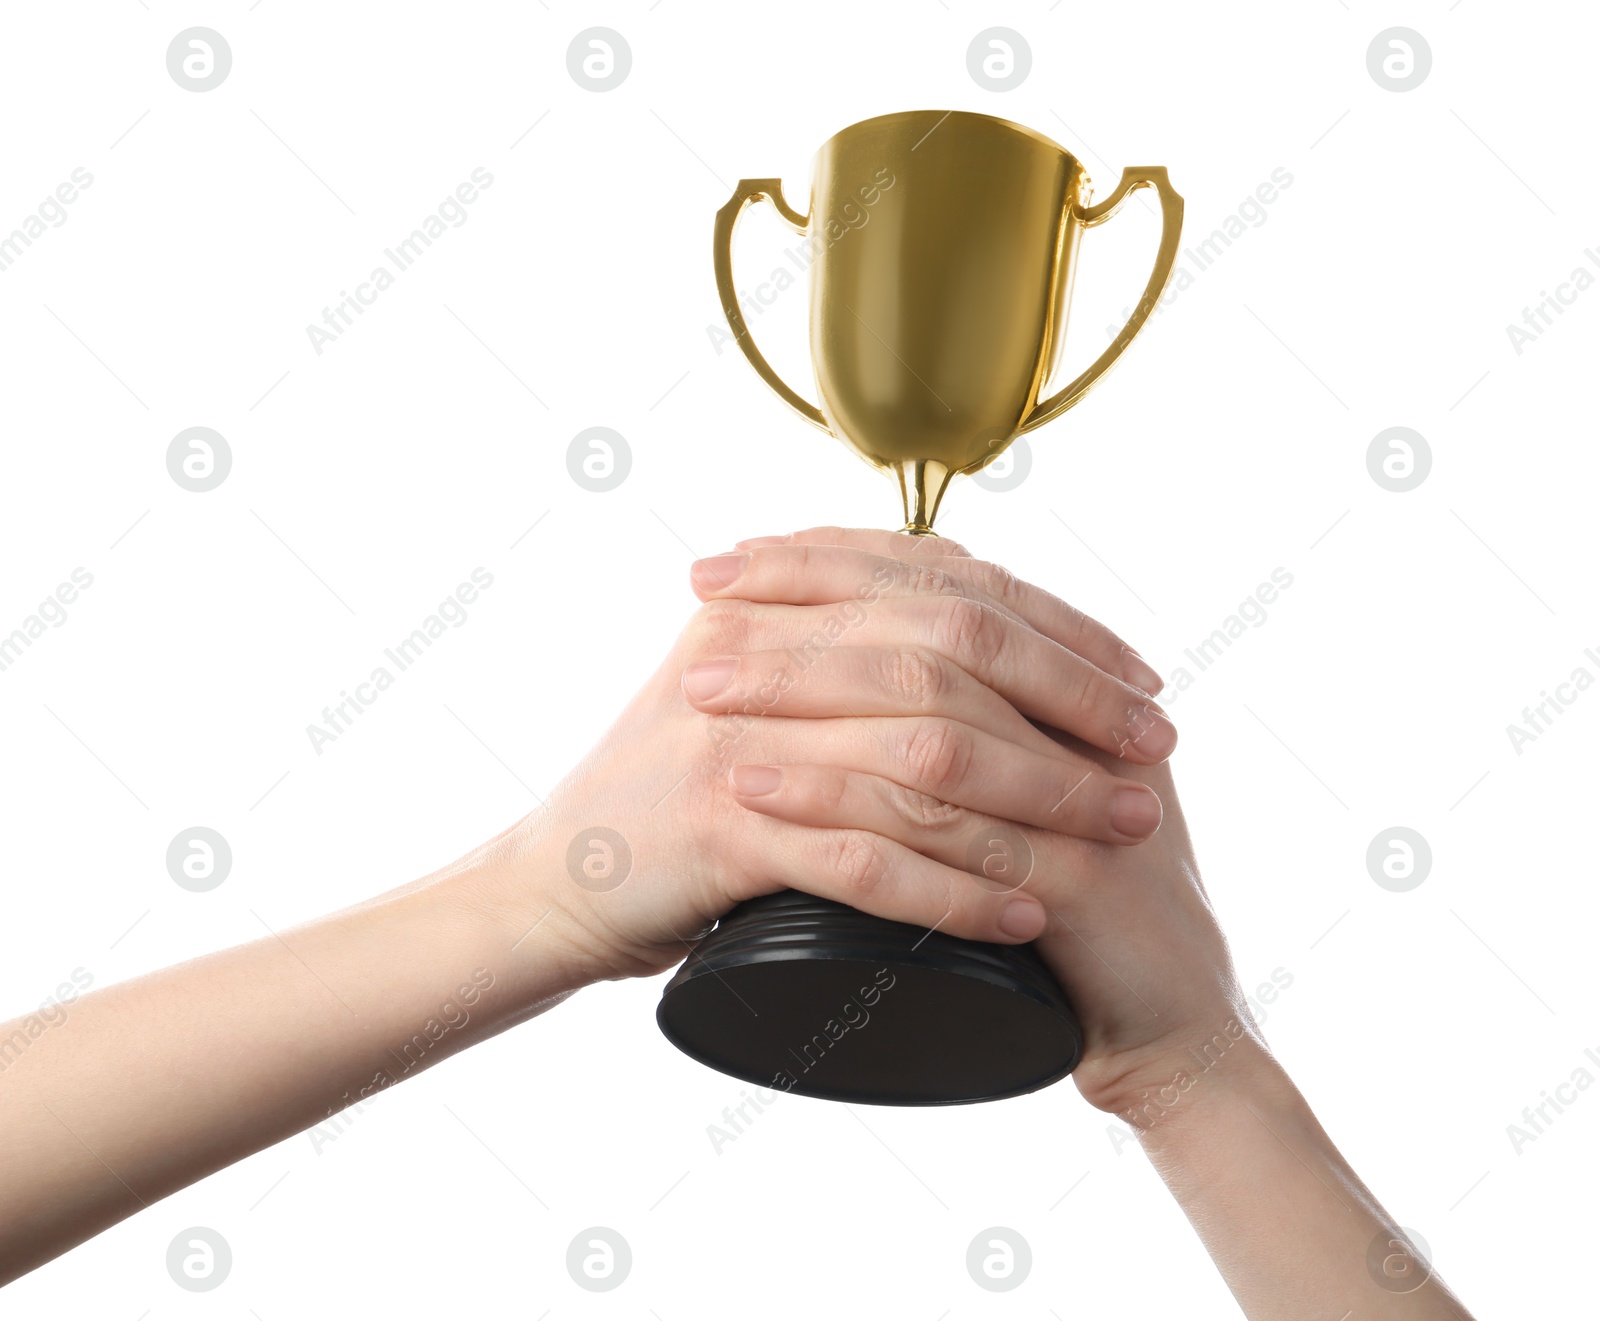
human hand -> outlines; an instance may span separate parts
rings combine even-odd
[[[964,860],[930,855],[868,828],[800,823],[750,807],[769,797],[786,801],[820,776],[846,777],[859,790],[931,824],[942,813],[970,812],[1122,848],[1149,837],[1162,819],[1158,795],[1120,772],[1166,758],[1177,732],[1141,686],[1160,688],[1156,673],[1102,625],[943,539],[822,528],[791,538],[761,538],[693,567],[694,587],[704,603],[661,667],[594,750],[553,793],[548,804],[480,854],[491,902],[513,905],[532,922],[551,915],[594,979],[649,974],[671,967],[714,920],[739,901],[788,887],[969,938],[1013,944],[1032,940],[1048,918],[1033,892],[995,893],[966,872]],[[1070,730],[1097,758],[1053,740],[1039,725]]]
[[[1066,990],[1085,1028],[1085,1052],[1074,1078],[1091,1104],[1118,1113],[1134,1108],[1142,1094],[1168,1086],[1202,1042],[1250,1040],[1246,1050],[1260,1047],[1224,939],[1204,890],[1168,764],[1106,738],[1107,687],[1093,676],[1087,699],[1075,703],[1073,732],[1043,731],[1068,759],[1060,764],[1016,763],[1016,779],[990,795],[962,792],[962,779],[1001,780],[1010,773],[988,743],[952,760],[965,775],[930,775],[919,788],[838,765],[787,765],[772,791],[740,796],[748,809],[799,826],[884,840],[953,871],[971,868],[974,841],[992,841],[978,849],[1023,870],[1004,879],[972,876],[972,887],[999,900],[1030,894],[1046,907],[1048,920],[1035,945]],[[829,540],[841,537],[914,556],[915,573],[959,572],[965,581],[981,581],[1102,665],[1117,663],[1122,643],[1037,589],[1006,578],[947,543],[870,540],[875,535],[818,530],[795,538],[812,549],[807,582],[826,581],[836,558]],[[1076,830],[1038,810],[1041,788],[1059,796],[1060,773],[1070,765],[1094,796],[1135,785],[1149,789],[1164,808],[1159,831],[1132,846],[1092,827],[1097,813],[1078,818]],[[1036,694],[1059,679],[1041,657],[1034,683],[1001,683],[995,663],[980,669],[997,687],[1037,721],[1052,720]],[[843,897],[863,909],[885,889],[909,889],[923,879],[905,869],[888,866]],[[1039,642],[1010,634],[991,645],[1022,670],[1038,655]],[[931,884],[911,920],[932,926],[944,912],[945,892]],[[784,562],[770,562],[755,571],[770,578],[787,571]],[[754,751],[741,747],[737,760],[748,763]]]
[[[1062,830],[1034,812],[1038,783],[1015,782],[998,806],[961,791],[965,780],[1006,775],[990,747],[975,748],[963,776],[929,794],[837,764],[787,764],[769,791],[740,798],[750,811],[828,836],[844,831],[968,877],[963,887],[1009,903],[1026,894],[1043,904],[1049,921],[1034,945],[1069,995],[1084,1030],[1085,1048],[1073,1079],[1088,1102],[1126,1120],[1194,1224],[1248,1316],[1264,1318],[1315,1313],[1466,1318],[1467,1312],[1432,1270],[1415,1275],[1421,1286],[1402,1294],[1373,1284],[1371,1253],[1376,1243],[1416,1268],[1402,1231],[1343,1158],[1255,1027],[1198,870],[1168,764],[1137,744],[1129,757],[1092,719],[1093,702],[1079,705],[1073,730],[1039,729],[1087,775],[1083,788],[1144,786],[1158,797],[1164,812],[1159,831],[1132,846],[1108,841],[1104,832]],[[934,875],[899,866],[861,872],[845,901],[872,912],[885,889],[907,899],[908,919],[946,930],[945,904],[958,911],[962,884],[945,891]],[[1031,619],[1059,619],[1060,603],[1041,606],[1037,592],[966,560],[958,547],[891,540],[884,551],[915,558],[919,570],[963,571],[997,585]],[[994,689],[1043,726],[1050,716],[995,677]],[[1079,650],[1103,664],[1115,663],[1095,625]],[[861,536],[822,529],[789,540],[819,546]],[[992,860],[1004,863],[1005,876],[985,875]]]

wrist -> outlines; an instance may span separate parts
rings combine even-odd
[[[1214,1047],[1189,1057],[1187,1064],[1177,1063],[1164,1081],[1128,1095],[1118,1117],[1128,1124],[1152,1158],[1163,1155],[1182,1160],[1193,1150],[1214,1146],[1215,1135],[1239,1123],[1269,1122],[1269,1117],[1306,1109],[1304,1099],[1260,1037],[1250,1033],[1219,1054]]]
[[[604,956],[574,908],[565,875],[564,859],[530,817],[428,882],[448,904],[470,915],[484,959],[503,972],[517,1002],[531,1010],[607,977]]]
[[[1215,1030],[1194,1030],[1178,1038],[1184,1043],[1152,1051],[1127,1052],[1097,1061],[1077,1081],[1087,1100],[1125,1122],[1146,1143],[1175,1139],[1206,1124],[1206,1117],[1221,1108],[1276,1106],[1299,1096],[1247,1013],[1230,1011],[1216,1016]]]

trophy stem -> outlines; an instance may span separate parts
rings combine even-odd
[[[933,522],[943,495],[953,473],[944,463],[929,459],[902,460],[896,468],[906,519],[903,533],[920,536],[934,535]]]

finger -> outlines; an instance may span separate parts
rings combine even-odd
[[[762,861],[772,869],[774,888],[787,887],[845,904],[878,917],[974,940],[1008,944],[1025,943],[1040,935],[1048,920],[1043,905],[1029,894],[996,893],[979,884],[973,876],[923,856],[890,839],[858,830],[822,830],[771,820],[777,841]]]
[[[1024,831],[1010,822],[958,807],[885,778],[822,765],[740,766],[731,769],[729,783],[736,801],[754,812],[809,827],[866,831],[901,844],[933,860],[968,872],[994,892],[1015,892],[1035,880],[1038,850],[1050,847],[1048,833]]]
[[[687,667],[681,676],[684,695],[698,710],[715,715],[764,715],[803,718],[825,718],[843,716],[944,716],[1045,754],[1056,754],[1058,745],[1002,697],[937,652],[925,647],[882,648],[839,645],[812,655],[791,649],[751,652],[701,661]]]
[[[939,567],[970,587],[982,591],[987,598],[1031,623],[1042,634],[1151,696],[1156,696],[1166,684],[1158,672],[1115,631],[1053,594],[1022,579],[1001,566],[971,557],[946,561]]]
[[[1149,786],[1113,774],[1091,760],[1061,750],[1049,755],[1016,745],[986,732],[940,716],[912,719],[867,717],[857,719],[757,720],[722,748],[742,761],[831,766],[887,779],[951,806],[1077,837],[1124,845],[1142,842],[1158,828],[1162,812],[1160,800]]]
[[[988,603],[1028,623],[1042,634],[1151,696],[1164,686],[1160,676],[1112,630],[1049,593],[1022,580],[1000,566],[966,556],[903,559],[863,548],[831,543],[813,544],[764,538],[756,541],[770,544],[741,543],[741,552],[698,562],[691,568],[691,581],[702,600],[734,596],[747,600],[806,605],[875,600],[883,596],[962,596]],[[883,538],[901,534],[871,534]]]
[[[849,645],[903,649],[909,645],[935,651],[1002,696],[1024,716],[1076,736],[1105,751],[1142,765],[1168,758],[1178,741],[1176,728],[1147,695],[995,607],[961,596],[923,597],[885,597],[868,605],[857,601],[828,606],[794,606],[750,603],[734,598],[721,599],[706,614],[703,651],[724,658],[747,651],[793,648],[805,655],[820,654],[848,639]]]
[[[817,527],[778,537],[759,537],[736,543],[740,550],[754,546],[782,544],[847,546],[905,560],[937,558],[944,556],[966,556],[970,553],[957,542],[939,535],[917,536],[874,529],[850,529],[835,527]]]

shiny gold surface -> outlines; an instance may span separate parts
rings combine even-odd
[[[1091,207],[1089,181],[1077,159],[1039,133],[994,117],[962,112],[918,111],[883,116],[847,127],[825,143],[816,157],[809,213],[803,217],[785,202],[778,179],[744,179],[715,219],[714,262],[719,294],[736,340],[766,383],[804,419],[844,440],[870,462],[898,476],[908,532],[928,534],[950,477],[982,468],[1016,438],[1070,409],[1099,379],[1140,330],[1169,281],[1179,246],[1183,206],[1163,167],[1128,168],[1107,201]],[[1135,188],[1155,187],[1162,206],[1162,238],[1144,294],[1120,334],[1084,372],[1044,401],[1037,397],[1062,352],[1080,234],[1112,217]],[[734,227],[746,205],[770,200],[786,223],[810,241],[810,345],[820,409],[781,381],[755,345],[738,305],[730,258]]]

